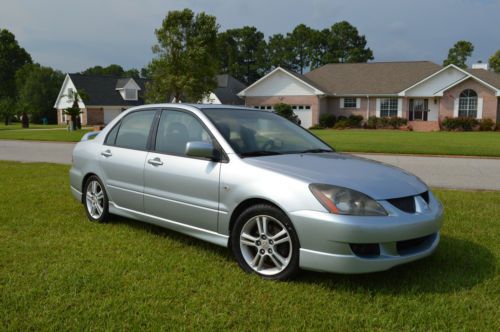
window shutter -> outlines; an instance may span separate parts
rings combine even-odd
[[[360,107],[360,98],[356,98],[356,108],[359,109]]]
[[[459,98],[457,98],[459,97],[455,98],[454,103],[453,113],[453,117],[458,117],[459,103]]]
[[[402,117],[403,101],[403,99],[402,98],[398,98],[398,108],[397,115],[398,117]]]
[[[380,108],[381,100],[382,99],[378,98],[376,100],[376,117],[380,117]]]
[[[480,96],[477,100],[477,119],[482,119],[483,105],[483,98],[481,97]]]
[[[341,108],[345,108],[344,99],[345,98],[340,98],[340,106]]]

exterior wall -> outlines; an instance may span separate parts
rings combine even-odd
[[[281,96],[285,97],[290,96],[302,96],[309,95],[311,96],[321,94],[321,92],[309,86],[297,78],[287,73],[280,69],[278,69],[267,76],[257,84],[248,88],[244,93],[245,98],[246,97],[275,96]]]
[[[89,108],[91,107],[87,108],[86,117],[86,125],[99,125],[104,123],[104,113],[102,108]]]
[[[421,97],[432,96],[438,91],[466,77],[466,74],[456,69],[456,68],[451,67],[446,69],[440,73],[432,77],[410,89],[406,91],[405,96],[412,97]]]
[[[312,113],[312,125],[315,125],[319,123],[320,102],[320,98],[316,96],[280,96],[258,97],[253,97],[247,96],[245,99],[245,104],[249,107],[267,105],[273,105],[279,103],[286,103],[292,105],[310,105]]]
[[[439,119],[441,120],[447,117],[453,117],[455,99],[459,97],[460,93],[466,89],[472,89],[477,93],[478,97],[483,99],[482,118],[489,118],[496,122],[497,116],[498,99],[496,96],[494,91],[473,79],[469,79],[445,91],[441,100],[439,112]]]

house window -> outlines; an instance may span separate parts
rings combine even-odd
[[[355,108],[357,107],[357,103],[356,98],[348,97],[343,99],[343,108]]]
[[[409,102],[409,119],[410,121],[419,120],[427,121],[428,119],[428,99],[410,99]]]
[[[459,99],[459,104],[458,117],[466,117],[477,118],[477,108],[478,102],[477,104],[478,98],[477,94],[474,90],[466,89],[460,94]]]
[[[398,113],[398,99],[396,98],[382,98],[380,102],[380,117],[397,117]]]
[[[125,89],[125,100],[137,100],[137,90],[133,89]]]

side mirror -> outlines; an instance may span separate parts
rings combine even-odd
[[[220,161],[220,156],[219,151],[215,149],[213,144],[209,142],[203,141],[191,141],[186,144],[186,155],[192,157],[202,158],[206,158],[215,161]]]

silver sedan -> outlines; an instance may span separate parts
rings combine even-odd
[[[383,270],[430,255],[438,247],[443,208],[428,187],[415,176],[395,167],[335,152],[330,146],[296,124],[271,112],[217,105],[158,104],[141,106],[125,111],[98,134],[87,134],[76,146],[73,153],[73,165],[70,171],[71,190],[75,198],[83,203],[87,216],[91,221],[104,222],[113,214],[128,217],[171,229],[230,249],[243,269],[269,279],[287,279],[301,269],[341,273],[363,273]]]

